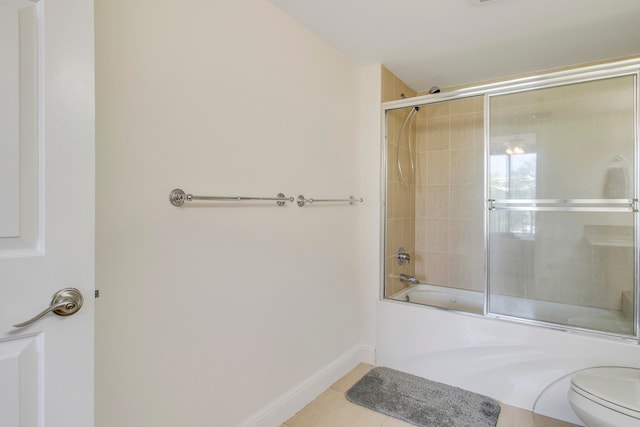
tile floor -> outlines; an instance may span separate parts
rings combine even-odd
[[[407,423],[349,402],[343,394],[374,366],[360,363],[356,368],[337,382],[294,416],[285,422],[281,427],[409,427],[413,425]],[[540,415],[514,407],[502,404],[497,427],[575,427],[577,425]]]

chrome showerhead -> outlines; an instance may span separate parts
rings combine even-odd
[[[440,92],[440,88],[438,86],[434,86],[429,89],[428,94],[435,94]]]

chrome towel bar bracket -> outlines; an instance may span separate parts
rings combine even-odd
[[[297,204],[299,207],[303,207],[307,204],[311,204],[320,202],[320,203],[324,202],[335,203],[343,202],[347,202],[352,206],[356,201],[361,203],[364,201],[363,198],[358,198],[351,196],[347,199],[315,199],[311,198],[307,199],[302,195],[297,196]]]
[[[278,206],[284,206],[286,202],[294,202],[294,197],[286,197],[283,193],[279,193],[276,197],[251,197],[233,196],[229,197],[225,196],[198,196],[186,193],[180,189],[175,189],[170,192],[169,199],[172,204],[177,207],[182,206],[185,202],[189,202],[198,200],[205,201],[224,201],[233,202],[256,201],[275,201]]]

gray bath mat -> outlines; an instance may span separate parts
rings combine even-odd
[[[447,385],[439,383],[388,368],[378,367],[372,370],[346,392],[347,399],[354,403],[421,427],[495,427],[500,413],[500,406],[496,401],[485,396]]]

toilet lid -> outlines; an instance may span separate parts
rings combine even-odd
[[[640,369],[630,368],[604,367],[602,368],[593,368],[585,370],[574,375],[571,382],[574,389],[579,392],[582,391],[592,396],[592,400],[611,408],[613,404],[626,409],[629,411],[637,412],[636,416],[640,416]],[[591,398],[583,393],[579,393],[586,397]]]

